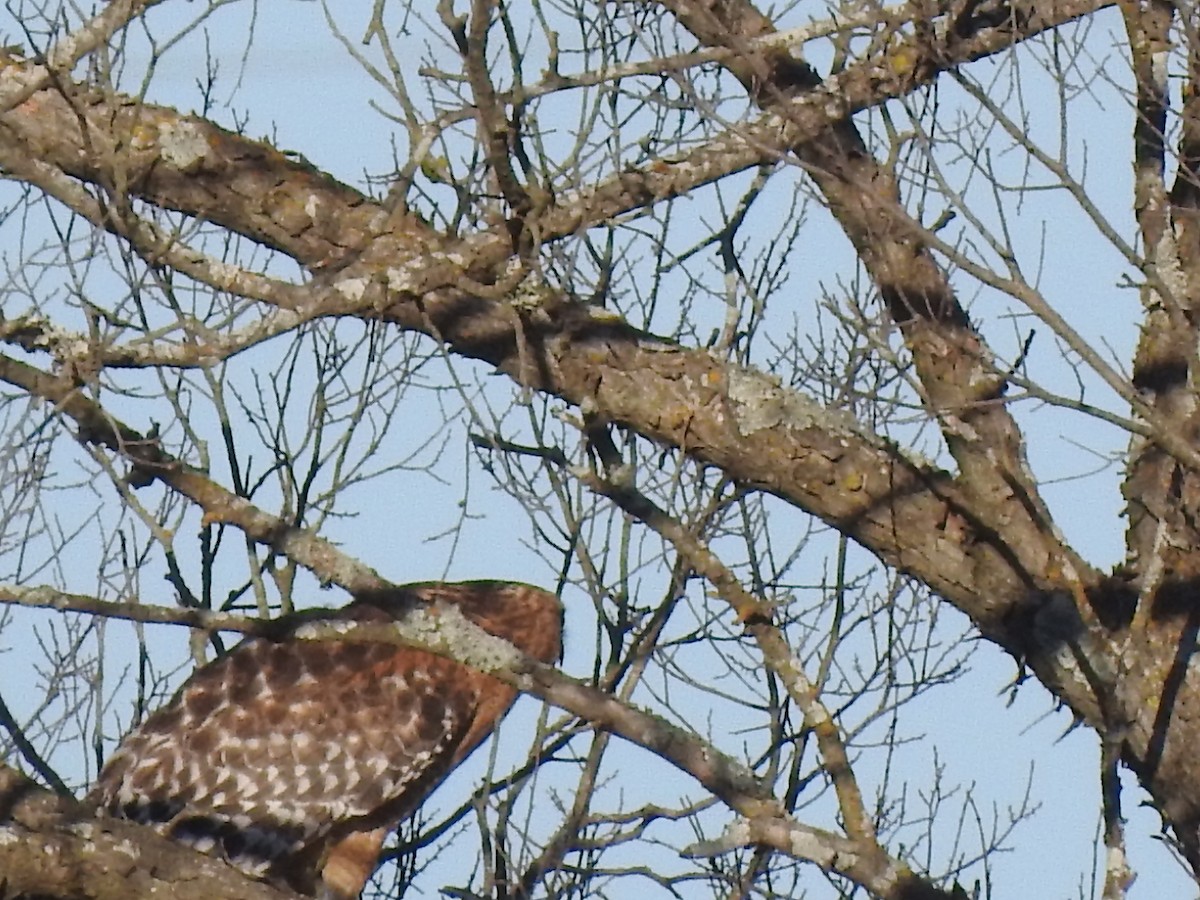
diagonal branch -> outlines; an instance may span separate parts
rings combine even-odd
[[[1027,571],[1044,571],[1048,560],[1058,559],[1063,570],[1073,571],[1082,563],[1057,532],[1026,459],[1021,431],[1002,398],[1006,385],[992,354],[959,303],[947,275],[923,239],[923,230],[903,206],[895,172],[875,159],[849,116],[790,147],[817,186],[873,279],[891,315],[904,336],[922,385],[928,410],[937,421],[960,470],[959,485],[971,499],[975,519],[1002,535]],[[706,3],[691,0],[661,0],[703,45],[746,50],[722,62],[761,107],[787,117],[800,99],[823,88],[822,80],[812,67],[783,50],[754,50],[754,43],[775,30],[772,21],[747,0]],[[888,35],[879,58],[896,53]],[[932,29],[927,23],[912,40]],[[1080,614],[1091,612],[1083,601]]]
[[[0,379],[50,404],[58,414],[74,422],[80,442],[107,447],[131,464],[130,485],[143,486],[157,479],[200,506],[208,521],[234,524],[257,542],[268,546],[353,593],[380,589],[389,584],[370,568],[345,556],[330,542],[267,513],[213,481],[206,474],[167,453],[156,438],[146,437],[108,414],[97,402],[87,397],[67,374],[54,375],[0,354]]]

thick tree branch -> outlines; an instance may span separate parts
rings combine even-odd
[[[0,761],[0,900],[36,898],[70,900],[124,900],[165,895],[180,900],[212,900],[215,896],[231,900],[286,900],[297,896],[252,879],[222,861],[163,838],[148,827],[96,815],[70,799],[55,796]]]
[[[1051,559],[1077,583],[1083,560],[1061,539],[1027,462],[1022,435],[1007,405],[998,401],[1007,387],[992,354],[959,303],[946,271],[939,265],[923,236],[924,230],[902,205],[896,172],[877,161],[848,115],[822,132],[790,147],[825,197],[828,206],[850,240],[904,336],[922,384],[927,410],[937,421],[960,470],[957,484],[969,498],[975,525],[993,532],[1014,553],[1018,566],[1029,572],[1044,572]],[[775,31],[772,21],[747,0],[722,0],[716,3],[661,0],[704,45],[746,50],[722,62],[761,106],[787,116],[799,99],[822,89],[822,80],[812,67],[782,51],[753,51],[754,43]],[[1076,591],[1082,618],[1091,613],[1083,591]],[[927,22],[917,34],[928,33],[932,26]]]

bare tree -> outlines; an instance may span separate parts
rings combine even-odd
[[[558,589],[567,605],[568,648],[561,672],[509,652],[474,656],[453,636],[429,648],[487,670],[546,703],[503,731],[497,749],[396,834],[376,888],[397,897],[412,884],[461,896],[1001,897],[1030,889],[992,876],[1045,800],[1033,784],[962,784],[942,771],[938,732],[917,725],[991,644],[1012,659],[1009,698],[1032,692],[1098,740],[1100,765],[1077,770],[1101,800],[1078,826],[1085,842],[1098,828],[1097,871],[1076,873],[1079,896],[1128,897],[1135,874],[1126,846],[1122,769],[1161,817],[1165,838],[1142,866],[1200,876],[1200,682],[1191,658],[1200,628],[1200,472],[1196,304],[1200,304],[1200,17],[1192,0],[1036,0],[754,5],[746,0],[452,0],[358,4],[110,1],[97,9],[33,0],[8,4],[0,69],[3,289],[0,299],[0,638],[8,655],[0,665],[0,896],[281,895],[142,828],[98,818],[72,801],[126,729],[163,701],[187,670],[293,608],[342,603],[319,588],[361,593],[419,577],[508,575]],[[389,639],[428,644],[428,634],[399,626]],[[997,732],[1020,730],[1028,719],[998,714]]]

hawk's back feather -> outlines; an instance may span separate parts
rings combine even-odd
[[[249,873],[278,878],[307,893],[315,889],[319,866],[330,870],[330,855],[349,839],[369,833],[376,852],[384,834],[415,807],[489,733],[515,700],[515,691],[497,680],[427,652],[380,643],[256,638],[243,641],[228,654],[197,671],[167,704],[128,736],[106,764],[89,796],[106,811],[153,826],[162,833],[204,851],[218,853]],[[545,662],[557,661],[561,651],[561,606],[555,596],[530,586],[495,582],[412,585],[380,597],[359,599],[330,618],[386,622],[416,604],[453,603],[476,624]],[[335,885],[336,894],[354,896],[370,872],[356,863],[351,885]],[[296,617],[296,624],[313,621],[312,615]]]

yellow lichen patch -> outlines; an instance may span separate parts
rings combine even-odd
[[[771,621],[774,611],[774,603],[759,600],[754,602],[735,604],[736,621],[740,624],[747,624],[756,621]]]
[[[606,347],[595,345],[590,345],[585,348],[585,356],[589,364],[594,365],[599,365],[607,363],[609,358],[609,353]]]
[[[622,316],[618,311],[604,307],[595,306],[588,306],[587,310],[589,317],[595,321],[605,323],[617,323],[625,321]]]
[[[25,49],[21,44],[12,44],[0,48],[0,70],[13,66],[18,66],[26,64],[28,60]]]
[[[903,41],[893,45],[887,52],[887,65],[894,74],[903,77],[910,75],[915,70],[919,57],[916,47],[910,41]]]
[[[130,131],[129,140],[129,146],[136,151],[145,151],[154,147],[158,137],[158,128],[144,121],[138,121]]]
[[[218,509],[206,509],[201,520],[201,527],[206,528],[217,524],[221,524],[227,521],[226,516]]]
[[[674,404],[663,407],[659,420],[660,426],[670,430],[676,430],[689,424],[695,418],[695,412],[692,406],[685,404]]]

